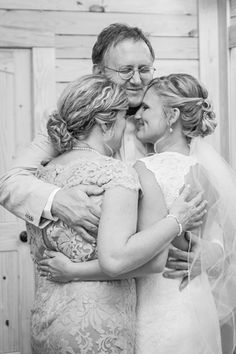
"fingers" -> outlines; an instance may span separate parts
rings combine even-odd
[[[38,269],[41,273],[42,272],[48,273],[50,271],[50,267],[46,265],[42,265],[42,263],[39,267],[38,265]]]
[[[188,261],[189,257],[191,257],[190,253],[188,252],[183,251],[179,249],[170,249],[168,254],[168,258],[174,258],[180,260]]]
[[[189,266],[189,263],[185,262],[178,261],[174,260],[168,260],[166,264],[166,267],[170,269],[177,270],[188,270]]]
[[[79,226],[73,226],[73,229],[87,242],[91,244],[96,244],[96,240],[95,236],[92,235],[86,231],[83,227]],[[97,229],[96,230],[97,232]]]
[[[57,254],[57,252],[48,250],[45,250],[43,254],[45,256],[48,258],[54,258]]]
[[[96,225],[85,219],[82,220],[81,219],[79,225],[75,224],[74,226],[76,227],[71,226],[74,228],[77,227],[80,227],[87,230],[89,232],[96,233],[98,228],[98,224]]]
[[[202,192],[198,192],[200,193],[196,193],[198,194],[192,198],[191,199],[189,202],[189,205],[197,207],[202,201],[203,199],[203,194]]]
[[[97,225],[99,221],[101,214],[101,208],[98,206],[94,204],[92,204],[89,208],[89,209],[92,214],[94,221],[95,219],[96,225]]]
[[[42,260],[38,262],[38,267],[40,267],[45,266],[50,267],[50,262],[51,264],[50,259],[42,259]]]
[[[170,279],[173,279],[182,278],[186,276],[188,276],[188,271],[184,270],[180,270],[178,271],[166,271],[163,273],[163,277]]]
[[[191,189],[190,185],[184,185],[183,189],[181,189],[180,194],[181,197],[186,201],[190,195],[191,193]]]
[[[196,207],[195,213],[192,218],[194,219],[192,220],[196,222],[199,221],[204,221],[202,220],[204,216],[205,216],[207,212],[205,208],[203,211],[198,211],[198,210]]]
[[[47,277],[48,276],[48,272],[42,271],[40,271],[40,276],[45,277]]]
[[[193,221],[191,222],[191,226],[188,227],[189,230],[195,229],[199,227],[203,224],[203,221],[201,220],[199,221],[195,221],[197,222]]]
[[[89,196],[94,195],[99,195],[103,193],[104,191],[104,189],[103,188],[96,185],[79,185],[75,187],[78,188],[84,192]]]

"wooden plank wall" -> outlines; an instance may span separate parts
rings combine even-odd
[[[224,157],[229,160],[230,151],[229,144],[229,127],[227,105],[227,80],[224,79],[227,75],[227,59],[220,54],[228,50],[226,44],[227,30],[225,21],[226,13],[226,5],[230,0],[92,0],[0,0],[0,47],[23,48],[55,48],[55,77],[57,97],[68,82],[83,74],[90,73],[92,68],[91,57],[92,47],[99,32],[106,26],[115,22],[121,22],[142,28],[149,37],[155,50],[157,59],[155,63],[157,70],[156,75],[167,74],[173,72],[185,72],[195,75],[208,87],[219,121],[219,127],[211,142]],[[232,47],[236,37],[236,0],[231,0],[231,13],[230,44]],[[43,110],[39,103],[36,112],[35,122]],[[50,64],[53,59],[53,55],[50,51]],[[44,97],[40,102],[48,101]],[[45,55],[44,63],[48,63]],[[225,96],[221,96],[222,88]],[[53,87],[51,74],[51,87]]]
[[[56,47],[56,78],[58,95],[67,82],[83,74],[91,72],[91,52],[98,33],[106,26],[115,22],[120,22],[140,27],[149,36],[155,50],[158,61],[154,64],[158,68],[157,75],[173,72],[186,72],[199,76],[198,29],[197,0],[118,0],[85,0],[81,1],[73,0],[0,0],[0,47]]]
[[[236,0],[231,0],[230,3],[229,39],[229,45],[230,51],[229,60],[230,66],[229,73],[230,95],[230,137],[229,135],[230,141],[230,161],[234,169],[236,170],[236,141],[235,137],[236,131]]]
[[[229,47],[232,48],[236,47],[236,0],[231,0],[230,3],[230,20],[229,37]]]

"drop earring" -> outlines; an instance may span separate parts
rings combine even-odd
[[[172,132],[173,134],[173,129],[170,125],[169,130],[170,135]]]

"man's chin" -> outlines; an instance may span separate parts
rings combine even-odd
[[[143,97],[143,93],[138,92],[140,93],[138,93],[133,91],[126,90],[127,96],[128,96],[129,104],[130,107],[137,107],[141,105]]]
[[[132,107],[138,107],[140,106],[142,102],[142,98],[130,97],[128,94],[129,106]]]

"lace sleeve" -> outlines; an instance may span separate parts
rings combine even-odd
[[[114,187],[121,186],[132,190],[139,191],[141,188],[139,181],[138,176],[136,172],[132,167],[128,166],[123,162],[119,160],[114,160],[114,161],[111,165],[109,171],[107,171],[107,174],[111,174],[110,175],[109,181],[105,184],[102,186],[106,189],[109,189]]]

